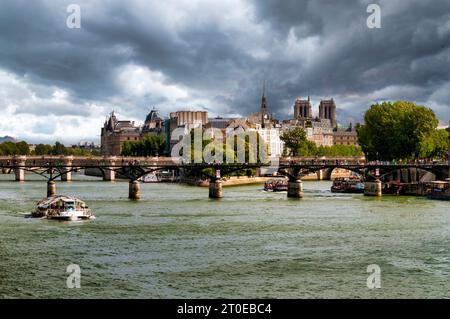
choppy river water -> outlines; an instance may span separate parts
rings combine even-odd
[[[95,220],[79,222],[63,222],[25,218],[46,191],[46,183],[35,176],[27,176],[28,181],[23,183],[13,182],[13,175],[0,175],[0,298],[220,298],[335,298],[407,298],[450,297],[450,203],[411,197],[368,198],[361,195],[336,195],[329,192],[330,182],[304,182],[305,198],[301,200],[288,200],[285,193],[266,193],[259,185],[224,188],[223,200],[209,200],[206,188],[169,184],[145,184],[141,186],[142,200],[138,202],[128,201],[128,182],[111,183],[76,175],[77,181],[67,183],[57,182],[58,193],[75,195],[88,203],[96,216]],[[81,289],[69,289],[66,285],[68,264],[78,264],[81,269]],[[381,270],[381,289],[369,289],[366,284],[369,264],[377,264]]]

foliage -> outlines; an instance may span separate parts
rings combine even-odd
[[[66,155],[67,153],[67,148],[61,143],[57,141],[54,146],[53,146],[51,151],[51,155]]]
[[[332,146],[322,146],[318,147],[317,152],[315,155],[320,156],[328,156],[332,157],[347,156],[361,156],[364,154],[359,146],[349,145],[334,145]]]
[[[122,146],[122,156],[157,156],[161,155],[164,151],[165,145],[165,139],[162,135],[154,134],[155,135],[150,135],[139,141],[125,141]]]
[[[448,132],[443,129],[433,131],[429,136],[424,137],[420,144],[420,151],[419,156],[422,158],[445,158],[448,152]]]
[[[15,143],[10,141],[6,141],[0,144],[0,155],[29,155],[30,151],[27,143],[23,141],[22,141]]]
[[[308,142],[306,135],[306,133],[304,129],[300,127],[296,127],[292,129],[283,133],[280,138],[284,143],[285,147],[287,147],[290,151],[293,156],[304,155],[299,153],[302,151],[304,152],[308,150],[313,146],[306,142]]]
[[[64,146],[61,142],[56,142],[54,146],[47,144],[40,144],[36,145],[34,152],[31,152],[35,155],[60,155],[67,156],[71,155],[76,156],[90,156],[92,155],[97,156],[101,153],[97,150],[93,150],[77,147],[69,147]]]
[[[442,137],[435,133],[438,125],[438,120],[435,114],[431,109],[424,106],[419,106],[411,102],[403,101],[395,102],[384,102],[380,104],[373,104],[364,116],[365,124],[361,126],[357,129],[359,143],[369,160],[379,159],[384,160],[416,159],[423,155],[437,154],[441,152],[434,149],[439,146],[439,141],[433,141]]]
[[[37,144],[35,148],[35,155],[50,155],[52,150],[52,146],[47,144]]]

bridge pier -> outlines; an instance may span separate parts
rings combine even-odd
[[[104,175],[103,180],[106,181],[115,181],[115,172],[112,168],[115,166],[117,157],[105,157],[105,161],[107,161],[109,165],[111,165],[110,167],[106,167],[104,171]]]
[[[317,170],[317,179],[318,181],[322,181],[324,178],[324,174],[323,170],[319,170],[318,172]]]
[[[115,171],[108,169],[107,168],[104,172],[104,179],[102,180],[107,181],[115,181]]]
[[[141,198],[140,185],[139,181],[134,180],[129,182],[129,199],[138,200]]]
[[[62,170],[61,181],[72,181],[72,171],[70,171],[71,167],[64,167]],[[72,166],[73,162],[73,156],[65,156],[67,157],[62,157],[60,158],[64,161],[64,165],[67,166]]]
[[[364,184],[364,195],[367,196],[372,196],[381,197],[382,195],[382,182],[378,179],[375,181],[366,181]]]
[[[55,196],[56,194],[56,183],[52,180],[47,182],[47,197]]]
[[[214,181],[210,181],[209,184],[209,198],[222,198],[223,196],[223,188],[222,181],[218,180]]]
[[[304,195],[303,190],[303,184],[301,180],[299,179],[297,180],[289,180],[288,183],[288,190],[287,197],[290,198],[303,198]]]
[[[18,181],[24,181],[25,179],[25,170],[22,168],[14,168],[15,180]],[[13,160],[14,160],[14,164],[18,166],[25,166],[26,164],[26,156],[15,156]]]

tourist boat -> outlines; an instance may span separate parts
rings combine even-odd
[[[446,200],[450,200],[450,180],[445,180],[447,181],[436,181],[430,182],[431,189],[427,195],[428,198],[431,199]]]
[[[355,177],[351,177],[349,178],[338,178],[333,181],[333,184],[331,188],[331,192],[336,193],[364,193],[364,184],[361,178]]]
[[[38,202],[36,211],[32,213],[32,217],[37,217],[60,220],[81,220],[94,218],[91,211],[88,207],[84,202],[77,198],[68,196],[60,195],[56,195],[49,197],[45,198],[39,202]]]
[[[161,170],[163,171],[149,173],[143,176],[138,180],[142,182],[143,183],[153,183],[170,182],[174,182],[178,181],[177,176],[176,177],[174,171],[168,170]]]
[[[158,176],[157,176],[155,172],[151,172],[153,173],[149,173],[141,177],[139,180],[144,183],[155,183],[159,182]]]
[[[269,179],[271,180],[266,181],[264,185],[264,190],[267,191],[278,192],[283,191],[287,191],[288,189],[288,181],[285,179]]]

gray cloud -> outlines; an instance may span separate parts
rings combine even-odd
[[[157,106],[163,114],[181,108],[201,108],[225,116],[232,114],[246,115],[258,109],[263,79],[267,79],[270,108],[280,118],[289,117],[295,97],[312,95],[315,108],[321,98],[335,97],[339,108],[339,119],[342,123],[361,120],[363,111],[373,102],[389,99],[407,99],[433,107],[444,123],[450,118],[449,100],[450,40],[450,2],[385,0],[379,2],[382,12],[382,29],[366,28],[366,6],[373,1],[313,1],[237,0],[225,3],[186,1],[161,2],[157,1],[78,1],[82,11],[82,29],[66,28],[66,6],[75,1],[6,1],[0,3],[0,70],[13,76],[38,98],[22,100],[13,96],[22,87],[15,87],[10,93],[0,94],[0,107],[12,109],[11,114],[28,112],[44,117],[50,114],[78,116],[80,121],[93,116],[104,117],[99,113],[114,108],[130,119],[143,119],[150,106]],[[63,101],[50,98],[56,89],[67,92]]]

